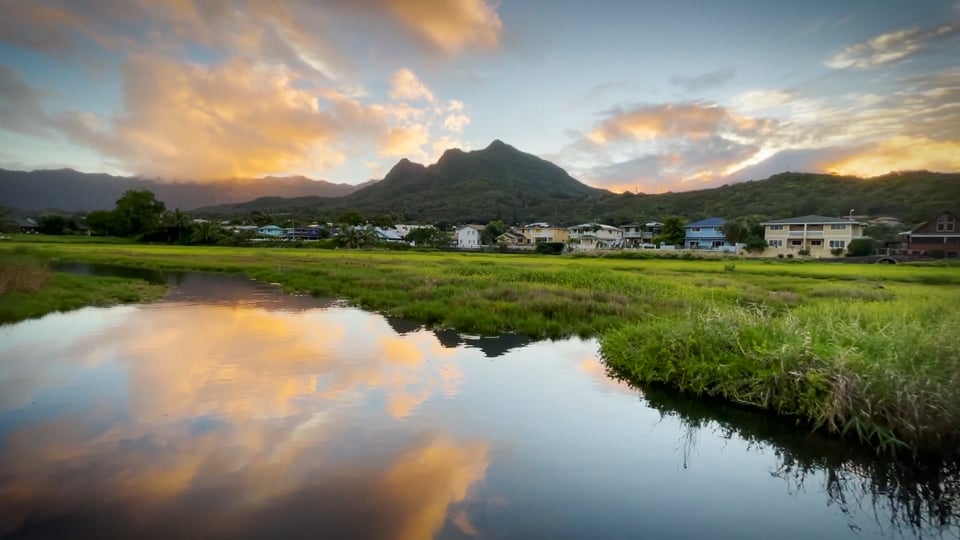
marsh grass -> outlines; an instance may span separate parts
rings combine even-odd
[[[37,317],[56,311],[66,311],[92,305],[102,306],[151,300],[158,298],[164,294],[166,287],[137,280],[82,276],[52,272],[39,259],[27,256],[10,254],[0,257],[0,325]]]
[[[664,384],[689,392],[768,410],[833,433],[849,435],[886,450],[908,446],[913,449],[955,448],[960,430],[960,352],[960,308],[960,267],[944,266],[869,265],[737,260],[734,272],[723,259],[702,261],[556,257],[484,254],[123,245],[30,244],[15,248],[30,256],[168,270],[187,270],[241,273],[261,281],[281,284],[287,291],[348,300],[351,304],[435,326],[482,334],[513,332],[536,338],[599,337],[607,364],[635,382]],[[0,244],[0,253],[14,248]]]

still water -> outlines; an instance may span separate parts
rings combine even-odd
[[[445,539],[498,538],[801,539],[955,537],[959,476],[941,466],[902,468],[758,414],[679,397],[663,390],[630,388],[605,374],[595,341],[530,342],[519,336],[480,337],[424,329],[419,325],[312,298],[280,294],[275,288],[236,277],[198,274],[145,275],[174,284],[166,300],[149,305],[89,308],[0,328],[0,538],[214,538]]]

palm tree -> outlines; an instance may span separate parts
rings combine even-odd
[[[218,226],[212,222],[208,221],[202,221],[193,225],[192,241],[196,243],[206,244],[211,243],[218,239],[220,234],[220,230]]]
[[[375,230],[371,227],[360,227],[344,226],[341,231],[339,238],[339,243],[341,247],[352,248],[359,248],[375,244],[377,240],[377,236]]]
[[[168,230],[168,241],[169,239],[169,231],[172,230],[175,232],[175,241],[179,242],[183,231],[188,229],[190,225],[190,217],[188,213],[184,212],[178,208],[173,211],[167,211],[163,213],[161,222],[164,229]]]

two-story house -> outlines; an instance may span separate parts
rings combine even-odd
[[[634,223],[625,224],[620,227],[623,232],[623,247],[628,248],[655,247],[654,238],[659,235],[662,231],[663,224],[655,221],[651,221],[644,224]]]
[[[569,232],[567,228],[553,226],[544,222],[533,223],[516,228],[515,232],[521,235],[525,238],[524,244],[534,245],[539,242],[566,242],[569,238]]]
[[[285,229],[276,225],[267,225],[261,227],[257,229],[257,234],[262,236],[275,237],[282,237],[285,233]]]
[[[607,249],[619,247],[622,242],[623,236],[622,230],[616,227],[595,223],[585,223],[568,228],[569,234],[569,243],[574,250],[579,251],[586,251],[600,249]]]
[[[482,225],[470,224],[461,227],[457,230],[455,235],[456,247],[463,249],[476,249],[482,246],[481,234],[484,228]]]
[[[730,242],[726,239],[723,227],[725,223],[725,219],[718,217],[713,217],[690,223],[685,226],[684,248],[689,249],[727,250],[735,248],[734,244]]]
[[[960,221],[953,212],[944,212],[934,218],[914,228],[904,235],[908,250],[912,254],[929,254],[933,252],[942,252],[945,257],[957,257],[960,252]]]
[[[770,221],[762,223],[764,227],[764,237],[768,247],[765,253],[793,253],[803,250],[811,256],[818,257],[838,256],[844,252],[852,240],[863,237],[863,224],[846,218],[836,218],[812,215]]]

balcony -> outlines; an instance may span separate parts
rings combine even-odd
[[[811,238],[823,238],[823,231],[789,231],[788,236],[791,238],[804,238],[802,237]]]

